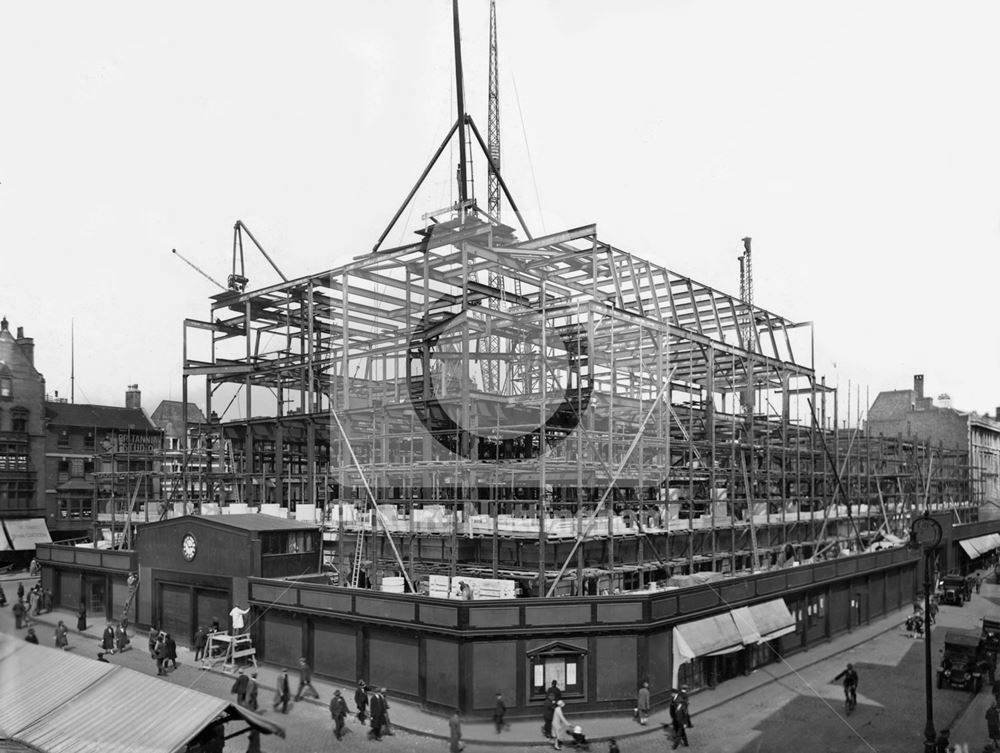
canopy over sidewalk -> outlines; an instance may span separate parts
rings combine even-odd
[[[128,668],[29,643],[15,637],[0,635],[0,737],[27,744],[44,753],[183,753],[191,743],[211,732],[212,728],[225,722],[242,721],[263,733],[284,736],[284,729],[260,716],[221,699],[148,676]]]

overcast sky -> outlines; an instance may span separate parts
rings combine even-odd
[[[534,233],[595,222],[601,239],[719,289],[737,293],[741,237],[753,236],[756,303],[791,319],[815,322],[817,375],[860,392],[909,387],[914,373],[925,373],[927,394],[950,393],[957,408],[986,411],[1000,404],[996,293],[1000,270],[1000,4],[993,2],[592,2],[577,0],[498,0],[503,171]],[[51,391],[70,394],[70,320],[76,323],[76,401],[122,405],[127,384],[138,383],[149,412],[164,398],[181,399],[182,320],[207,317],[215,286],[169,252],[176,249],[223,284],[231,270],[232,224],[242,219],[290,279],[335,266],[370,249],[455,118],[450,1],[384,0],[346,3],[173,2],[155,12],[141,3],[12,3],[5,5],[0,37],[0,311],[36,341],[36,362]],[[489,0],[461,0],[467,107],[485,135]],[[433,176],[409,218],[411,228],[454,199],[449,163]],[[251,289],[279,280],[261,256],[246,257]],[[477,189],[486,188],[481,159],[475,163]],[[397,230],[388,241],[395,246],[411,237]]]

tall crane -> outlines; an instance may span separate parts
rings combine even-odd
[[[751,249],[751,237],[743,237],[744,253],[739,257],[740,267],[740,298],[747,307],[747,317],[743,329],[743,339],[748,350],[753,349],[756,339],[756,331],[753,312],[753,283]]]
[[[490,0],[489,78],[488,87],[488,152],[492,163],[488,172],[488,214],[499,222],[501,211],[501,191],[495,167],[499,171],[501,158],[499,98],[497,33],[495,0]]]

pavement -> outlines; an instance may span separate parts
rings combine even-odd
[[[890,631],[901,632],[901,624],[910,609],[903,609],[741,677],[730,679],[712,689],[700,691],[691,696],[691,714],[696,729],[713,724],[717,718],[739,717],[744,696],[748,705],[767,695],[766,687],[773,684],[785,688],[808,668],[849,651],[856,656],[861,647]],[[662,725],[670,724],[667,708],[656,708],[645,727],[636,723],[629,712],[589,714],[575,713],[571,705],[565,709],[570,723],[579,723],[592,741],[631,741],[629,749],[662,749],[663,741]],[[422,710],[418,705],[393,697],[389,688],[391,722],[399,735],[386,741],[386,750],[445,750],[448,737],[447,718]],[[462,730],[468,749],[522,748],[549,745],[540,735],[540,718],[510,718],[508,728],[498,735],[491,720],[463,719]],[[342,743],[332,743],[327,705],[334,689],[339,688],[353,711],[353,687],[314,677],[319,699],[305,699],[295,704],[289,717],[276,716],[276,721],[298,727],[305,723],[316,726],[314,750],[330,750]],[[77,653],[96,655],[105,620],[92,620],[85,631],[76,631],[76,614],[66,609],[55,609],[50,613],[34,617],[36,630],[43,645],[51,645],[52,629],[61,618],[70,629],[70,645]],[[197,668],[191,649],[178,646],[179,667],[166,679],[228,699],[233,676],[219,670]],[[939,727],[950,724],[954,741],[985,740],[985,723],[983,716],[992,694],[980,692],[956,719],[938,720]],[[132,637],[133,649],[108,659],[151,674],[156,669],[147,651],[147,634],[141,631]],[[270,702],[281,667],[263,663],[257,668],[261,707],[271,715]],[[1000,606],[1000,585],[984,584],[980,613]],[[9,603],[18,580],[33,581],[23,573],[0,576]],[[277,750],[306,750],[306,746],[287,747],[277,740],[264,747]],[[953,609],[955,619],[973,620],[973,611]],[[5,609],[5,632],[15,633],[9,611]],[[297,685],[297,671],[288,668],[293,694]],[[966,742],[963,753],[982,750]],[[419,743],[420,737],[433,744]],[[355,733],[355,741],[365,737]]]

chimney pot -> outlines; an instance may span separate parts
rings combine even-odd
[[[918,374],[913,376],[913,389],[917,400],[922,400],[924,397],[924,375]]]
[[[19,326],[17,329],[17,339],[22,339],[24,336],[23,326]]]

